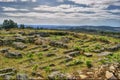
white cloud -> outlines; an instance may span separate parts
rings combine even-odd
[[[17,11],[17,9],[16,8],[6,7],[2,7],[4,11]]]
[[[51,5],[47,5],[49,2],[43,5],[43,4],[41,5],[38,0],[21,0],[22,2],[31,1],[29,2],[34,2],[38,1],[37,5],[33,7],[30,8],[32,9],[27,9],[23,7],[19,6],[20,9],[13,7],[7,6],[2,7],[4,12],[4,15],[8,17],[17,18],[18,18],[21,20],[19,21],[32,22],[55,23],[64,23],[62,24],[69,23],[76,23],[74,24],[81,23],[89,22],[104,21],[109,19],[112,20],[120,20],[120,16],[111,13],[120,13],[120,10],[118,9],[110,10],[106,10],[107,7],[111,5],[115,5],[119,6],[119,3],[116,2],[119,0],[69,0],[67,1],[72,1],[78,5],[76,6],[76,4],[67,4],[63,2],[66,0],[55,0],[60,4]],[[10,2],[17,1],[19,0],[0,0],[1,1],[6,2]],[[80,6],[77,4],[82,4],[90,6],[88,7],[84,7]],[[33,4],[29,5],[27,4],[26,6],[28,7],[32,5]],[[25,13],[19,12],[21,11],[26,11]],[[14,13],[14,11],[16,12],[18,13]],[[48,0],[44,0],[46,1]],[[43,2],[44,4],[44,1]],[[62,4],[63,3],[65,4]]]
[[[26,9],[20,9],[9,7],[2,7],[3,9],[3,11],[29,11]]]
[[[0,0],[0,2],[17,2],[18,0]],[[23,2],[27,2],[31,1],[32,2],[36,2],[36,0],[19,0],[19,1]]]
[[[108,10],[111,12],[116,13],[120,13],[120,10],[118,9],[114,9],[116,10]]]
[[[13,2],[17,0],[15,0],[0,0],[0,2]]]

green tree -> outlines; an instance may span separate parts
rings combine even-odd
[[[23,29],[25,29],[25,25],[24,24],[20,24],[20,28]]]
[[[17,22],[16,24],[13,20],[9,19],[11,20],[4,20],[3,24],[2,25],[4,29],[17,28],[18,28]]]

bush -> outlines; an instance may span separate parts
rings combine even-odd
[[[74,65],[83,64],[83,61],[80,59],[75,59],[77,60],[73,60],[70,64],[72,67]]]
[[[39,59],[42,59],[43,55],[43,53],[38,53],[37,55]]]
[[[86,61],[86,64],[88,68],[91,68],[92,66],[92,62],[90,61]]]
[[[32,69],[32,70],[36,71],[38,67],[38,65],[34,65]]]
[[[82,49],[78,46],[74,46],[74,49],[76,50],[80,50]]]
[[[46,73],[49,73],[51,70],[50,66],[47,66],[43,69],[45,69]]]
[[[33,59],[33,55],[34,56],[32,53],[28,53],[27,56],[29,59]]]

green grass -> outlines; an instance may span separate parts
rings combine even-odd
[[[92,50],[98,50],[104,47],[108,48],[106,47],[112,46],[116,44],[120,43],[120,40],[116,38],[104,36],[94,35],[82,33],[76,33],[79,34],[79,38],[74,37],[72,34],[74,32],[68,32],[71,34],[63,36],[57,35],[50,35],[50,37],[45,38],[50,40],[53,41],[62,41],[61,39],[65,37],[67,37],[72,38],[69,43],[65,43],[70,47],[67,49],[58,48],[54,49],[56,47],[49,46],[49,42],[45,43],[45,42],[42,44],[46,45],[51,48],[47,51],[41,51],[43,50],[42,45],[36,45],[32,43],[28,43],[25,45],[29,46],[25,49],[23,50],[16,50],[11,46],[0,46],[0,50],[1,49],[8,47],[9,47],[11,51],[17,51],[22,53],[23,54],[23,58],[19,59],[15,59],[5,58],[0,52],[0,66],[1,64],[0,69],[1,69],[9,67],[13,67],[17,69],[19,74],[19,72],[20,72],[28,74],[30,76],[31,76],[30,74],[34,71],[41,72],[41,74],[45,77],[50,73],[52,68],[58,69],[63,72],[66,73],[71,73],[75,71],[81,70],[92,67],[92,66],[94,67],[100,65],[99,63],[105,64],[108,62],[113,62],[111,63],[118,62],[120,63],[120,51],[115,51],[113,55],[105,56],[107,57],[102,57],[103,60],[96,62],[94,62],[102,58],[97,56],[97,53],[92,52]],[[67,50],[69,50],[73,49],[80,51],[80,55],[73,58],[73,60],[69,62],[69,63],[74,66],[67,67],[66,64],[68,62],[61,63],[61,64],[59,63],[63,61],[67,58],[65,58],[66,54],[62,53]],[[9,32],[13,33],[13,32],[17,34],[20,31],[22,31],[26,33],[27,34],[31,32],[34,32],[35,30],[31,30],[27,29],[20,30],[14,29],[16,30],[10,30]],[[12,36],[16,34],[9,34],[3,31],[2,31],[0,35],[1,36],[5,37],[9,36],[13,37]],[[57,30],[36,30],[37,32],[58,32]],[[87,57],[83,55],[83,52],[88,52],[92,54],[94,55],[91,57]],[[55,53],[56,55],[57,56],[49,57],[44,56],[49,53]],[[32,50],[28,50],[37,46],[38,46],[40,46],[37,48]],[[50,67],[49,64],[55,64],[55,66],[54,67]],[[57,57],[61,57],[59,56],[63,56],[64,57],[60,59],[56,59]],[[44,69],[40,69],[40,67],[45,67]],[[30,61],[26,61],[30,59],[32,60]],[[107,60],[107,61],[103,59],[106,58]],[[64,32],[65,31],[61,31],[59,32]],[[107,43],[108,41],[109,43],[109,44]]]

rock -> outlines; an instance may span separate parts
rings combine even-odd
[[[45,32],[39,32],[38,34],[42,37],[49,37],[51,35],[49,33]]]
[[[53,67],[55,66],[55,64],[51,64],[48,66]]]
[[[53,53],[49,53],[45,55],[48,57],[56,56],[57,55]]]
[[[36,42],[35,41],[34,38],[36,37],[32,36],[27,36],[27,42],[32,43]]]
[[[65,54],[76,51],[73,49],[69,50],[67,50],[63,52]]]
[[[45,45],[42,45],[42,48],[47,48],[49,46]]]
[[[18,32],[18,34],[25,35],[25,32]]]
[[[62,42],[51,41],[49,44],[50,46],[62,48],[68,48],[68,46],[67,45],[62,43]]]
[[[3,69],[0,69],[0,74],[3,73],[14,72],[16,72],[16,69],[12,68],[7,68]]]
[[[102,52],[97,55],[99,56],[103,56],[112,55],[114,53],[110,52]]]
[[[0,39],[0,46],[3,46],[3,40]]]
[[[6,68],[4,69],[0,69],[0,77],[4,77],[8,75],[14,75],[16,73],[16,69],[12,68]]]
[[[43,75],[42,77],[41,73],[36,72],[32,72],[32,76],[40,77],[43,78]]]
[[[42,45],[43,41],[40,39],[38,39],[33,42],[37,45]]]
[[[29,80],[27,75],[25,74],[17,74],[16,76],[16,80]]]
[[[0,50],[1,53],[5,53],[8,52],[9,48],[5,48]]]
[[[113,51],[119,50],[120,48],[120,44],[118,44],[114,46],[108,48],[108,50]]]
[[[87,79],[87,76],[86,75],[82,75],[81,73],[80,78],[83,79]]]
[[[26,42],[26,41],[24,37],[15,37],[15,41],[18,42],[24,42],[22,43]]]
[[[73,60],[74,59],[70,56],[66,56],[65,62],[68,62]]]
[[[74,80],[72,75],[68,73],[66,75],[66,79],[69,80]]]
[[[56,72],[52,72],[49,76],[48,74],[48,79],[52,80],[59,79],[65,79],[66,78],[65,74],[62,73],[58,71],[54,71]]]
[[[11,76],[7,75],[5,75],[3,79],[6,80],[11,80]]]
[[[59,71],[60,70],[54,67],[52,67],[51,70],[51,72]]]
[[[85,53],[83,54],[87,57],[92,57],[92,54],[90,53]]]
[[[20,42],[13,42],[13,46],[17,49],[23,50],[24,49],[28,47],[24,44],[25,43]]]
[[[50,48],[45,48],[41,51],[48,51],[49,49]]]
[[[74,57],[78,55],[80,55],[80,51],[73,51],[75,52],[70,52],[68,55],[72,57]]]
[[[100,50],[93,50],[93,52],[98,53],[103,52]]]
[[[15,75],[15,73],[13,72],[10,72],[6,73],[0,74],[0,77],[3,77],[7,75]]]
[[[114,70],[116,70],[114,66],[111,65],[109,68],[109,71],[114,72],[116,71]]]
[[[86,74],[91,75],[95,74],[92,72],[87,72]]]
[[[112,79],[117,79],[113,74],[112,72],[106,71],[105,77],[108,79],[114,80]]]
[[[69,43],[71,39],[71,38],[66,37],[62,37],[61,40],[63,43]]]
[[[44,78],[38,77],[36,78],[29,78],[29,80],[46,80]]]
[[[14,38],[12,37],[4,37],[6,38],[2,39],[2,47],[3,45],[7,45],[7,46],[12,44],[13,41],[14,43]]]
[[[22,58],[23,57],[21,53],[15,52],[8,52],[4,54],[6,56],[4,57],[11,58]]]

